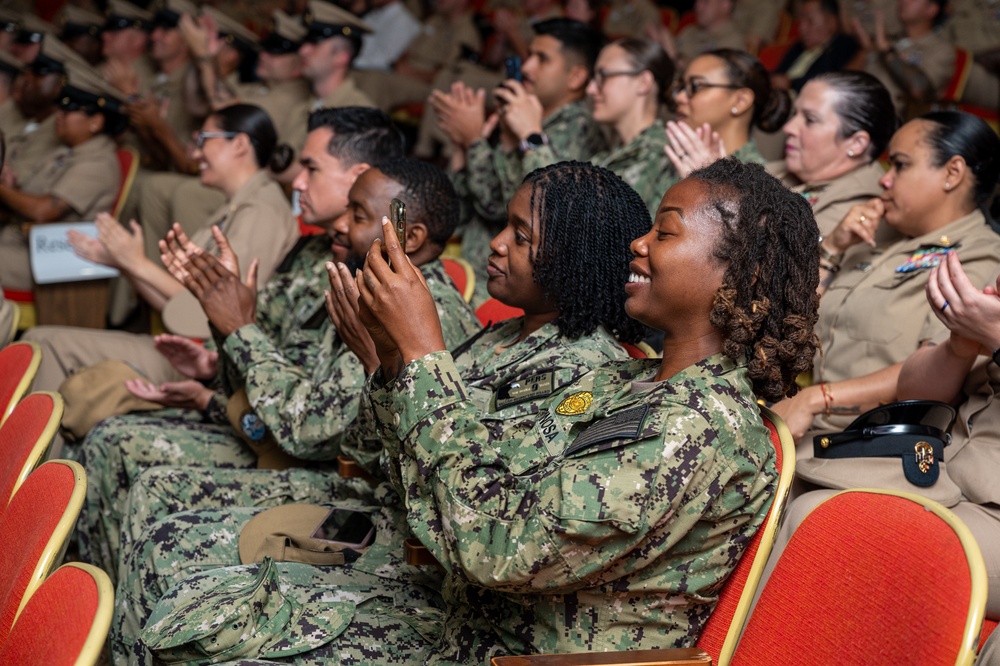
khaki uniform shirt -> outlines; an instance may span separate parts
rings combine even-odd
[[[956,46],[977,53],[1000,47],[1000,0],[949,0],[949,17],[943,29],[943,37]]]
[[[275,127],[279,142],[288,142],[287,137],[295,132],[295,126],[300,123],[294,111],[300,108],[309,100],[311,95],[307,80],[297,79],[269,84],[241,84],[237,90],[241,101],[259,106],[268,113]],[[290,144],[297,151],[302,146]]]
[[[811,205],[821,236],[829,236],[843,219],[852,206],[863,203],[881,195],[880,179],[885,173],[878,161],[857,168],[831,180],[808,184],[803,182],[788,171],[784,160],[767,164],[768,171],[794,192],[802,194]],[[878,239],[879,245],[899,239],[899,235],[883,223],[880,227]]]
[[[604,34],[613,39],[623,37],[631,37],[641,39],[646,39],[645,31],[648,26],[661,24],[660,10],[649,0],[612,0],[608,13],[602,27]]]
[[[192,241],[211,253],[217,253],[218,249],[211,233],[212,226],[219,225],[239,259],[243,279],[253,258],[259,259],[257,284],[265,284],[285,255],[289,252],[299,236],[299,230],[287,200],[279,185],[273,181],[265,170],[256,174],[192,236]],[[169,300],[163,311],[163,320],[168,329],[179,334],[202,338],[211,337],[204,313],[196,299],[186,289]]]
[[[111,137],[101,134],[73,148],[63,146],[50,155],[48,161],[29,178],[20,180],[19,186],[23,192],[33,194],[47,194],[65,201],[72,210],[65,219],[72,220],[93,220],[97,213],[112,210],[121,178],[119,166],[115,153],[115,145]]]
[[[939,96],[943,93],[952,77],[955,65],[955,51],[953,46],[934,31],[913,40],[906,38],[896,41],[895,50],[902,61],[921,70],[929,80]],[[901,85],[897,83],[882,63],[878,54],[870,53],[864,70],[877,77],[891,93],[898,114],[905,119],[919,110],[910,108],[911,101]]]
[[[29,121],[24,124],[20,132],[6,137],[7,145],[7,161],[20,187],[34,176],[36,172],[46,164],[54,152],[59,150],[65,146],[55,134],[55,117],[54,113],[41,122]]]
[[[745,51],[746,45],[745,37],[735,22],[729,21],[716,31],[710,32],[696,25],[692,25],[683,30],[676,38],[676,43],[679,60],[689,62],[694,58],[707,51],[723,48],[728,48]]]
[[[841,269],[821,300],[816,331],[820,341],[820,348],[815,359],[813,377],[815,382],[834,382],[863,376],[903,361],[924,341],[937,339],[947,330],[931,310],[925,295],[926,277],[935,263],[926,259],[920,267],[906,272],[896,272],[898,268],[911,261],[917,252],[924,251],[941,256],[951,247],[958,255],[972,284],[984,284],[995,269],[1000,250],[1000,236],[987,226],[983,214],[976,211],[941,228],[917,238],[906,238],[886,247],[871,248],[865,245],[856,245],[847,252],[841,264]],[[822,430],[842,430],[854,417],[817,416],[816,427]]]
[[[781,14],[787,3],[783,0],[755,0],[751,2],[735,2],[732,16],[733,22],[744,36],[756,35],[765,43],[775,40]]]
[[[9,98],[0,105],[0,129],[7,138],[8,146],[9,151],[10,138],[20,133],[29,121],[23,116],[12,98]]]
[[[176,138],[183,143],[189,141],[192,133],[199,128],[198,120],[190,115],[185,108],[184,101],[184,84],[188,71],[194,68],[193,64],[189,63],[168,74],[158,74],[149,91],[159,107],[161,116],[174,132]]]
[[[420,33],[410,44],[406,53],[407,62],[416,69],[426,72],[433,72],[443,67],[456,63],[460,57],[462,44],[477,53],[481,50],[481,37],[473,21],[472,14],[463,14],[450,23],[446,18],[438,15],[431,16],[423,25]]]
[[[1000,388],[1000,367],[989,358],[981,357],[972,368],[963,386],[964,402],[959,406],[956,421],[951,431],[952,444],[943,450],[949,476],[961,490],[964,498],[977,504],[991,503],[1000,505],[1000,482],[996,473],[1000,466],[1000,406],[996,401]]]

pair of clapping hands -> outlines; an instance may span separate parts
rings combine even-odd
[[[939,265],[931,269],[925,290],[927,299],[939,320],[952,332],[948,343],[957,356],[969,358],[979,355],[990,356],[1000,348],[1000,277],[995,285],[990,285],[981,291],[967,278],[956,252],[949,252]]]
[[[394,377],[406,362],[445,348],[435,304],[419,269],[412,264],[399,245],[388,219],[383,217],[383,233],[388,242],[377,239],[369,251],[363,268],[353,276],[344,264],[327,263],[331,289],[325,292],[326,307],[340,337],[359,358],[369,374],[381,364],[388,377]],[[201,304],[210,322],[224,337],[256,320],[256,287],[257,259],[252,262],[245,281],[241,281],[238,260],[221,230],[214,226],[212,232],[220,254],[217,258],[190,241],[179,225],[175,225],[164,240],[160,241],[161,259],[169,272],[186,286]],[[128,388],[135,396],[171,407],[206,409],[213,393],[200,381],[214,378],[217,372],[218,354],[187,338],[173,335],[159,335],[154,340],[155,346],[187,380],[156,385],[140,378],[126,383]]]

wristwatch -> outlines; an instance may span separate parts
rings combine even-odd
[[[536,133],[538,132],[530,134],[519,142],[519,149],[522,154],[548,144],[549,142],[548,137],[543,133]]]

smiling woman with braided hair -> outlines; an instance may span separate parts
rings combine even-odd
[[[595,651],[693,645],[715,605],[718,592],[768,510],[777,476],[769,436],[758,414],[757,398],[775,400],[795,392],[794,377],[811,366],[817,305],[816,226],[806,200],[783,187],[761,167],[726,158],[693,173],[665,193],[651,231],[633,241],[625,310],[636,320],[664,332],[664,358],[606,363],[539,407],[533,429],[514,432],[488,432],[461,387],[450,354],[428,332],[424,290],[412,277],[392,237],[386,242],[392,268],[374,247],[359,283],[364,314],[376,335],[384,370],[402,367],[389,387],[394,398],[378,416],[401,442],[393,454],[405,493],[410,528],[446,568],[447,612],[443,635],[428,662],[484,663],[494,654]],[[420,396],[435,396],[426,408],[414,407]]]

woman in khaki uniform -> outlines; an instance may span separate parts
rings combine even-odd
[[[786,160],[769,164],[768,169],[793,191],[801,193],[811,205],[822,236],[829,235],[853,206],[880,195],[879,180],[884,172],[878,161],[896,127],[896,119],[891,98],[887,90],[877,79],[863,72],[846,71],[820,75],[806,83],[796,101],[794,114],[784,128],[786,136]],[[881,241],[899,237],[883,224],[879,230]]]
[[[55,131],[62,145],[32,175],[15,185],[8,179],[0,184],[0,202],[9,214],[8,223],[0,232],[0,282],[8,289],[31,291],[33,286],[29,260],[27,224],[75,220],[92,220],[97,213],[108,210],[113,206],[120,180],[120,173],[112,137],[123,131],[127,123],[122,111],[122,103],[105,83],[86,69],[73,63],[68,68],[69,78],[59,97],[55,120]]]
[[[225,192],[228,201],[191,240],[213,254],[218,249],[212,235],[212,227],[217,225],[227,237],[234,254],[239,258],[242,276],[245,280],[252,260],[258,259],[257,282],[263,285],[298,238],[298,228],[284,194],[265,170],[276,142],[274,129],[266,113],[256,106],[236,104],[209,116],[197,138],[202,182]],[[120,269],[156,309],[163,309],[168,328],[171,319],[188,325],[188,329],[173,331],[196,337],[209,337],[202,308],[164,268],[145,257],[140,225],[131,222],[132,234],[110,216],[99,217],[99,240],[77,235],[70,239],[80,256]],[[24,336],[43,345],[43,361],[33,387],[37,390],[56,390],[69,373],[107,359],[125,359],[156,384],[178,378],[155,349],[151,337],[113,331],[96,331],[66,327],[35,327]]]
[[[987,224],[981,209],[991,197],[1000,169],[995,157],[1000,151],[1000,140],[983,120],[961,112],[935,112],[911,121],[894,134],[889,147],[890,170],[882,177],[883,197],[854,206],[837,228],[819,245],[822,299],[816,331],[822,347],[815,361],[812,386],[774,407],[798,438],[811,428],[823,431],[843,430],[860,412],[896,399],[896,383],[902,362],[922,344],[942,336],[945,329],[925,302],[924,291],[929,271],[952,252],[961,258],[973,283],[984,283],[995,269],[1000,252],[1000,236]],[[904,237],[895,243],[878,245],[874,232],[881,219]],[[808,437],[798,451],[804,465],[812,455],[812,441]]]

